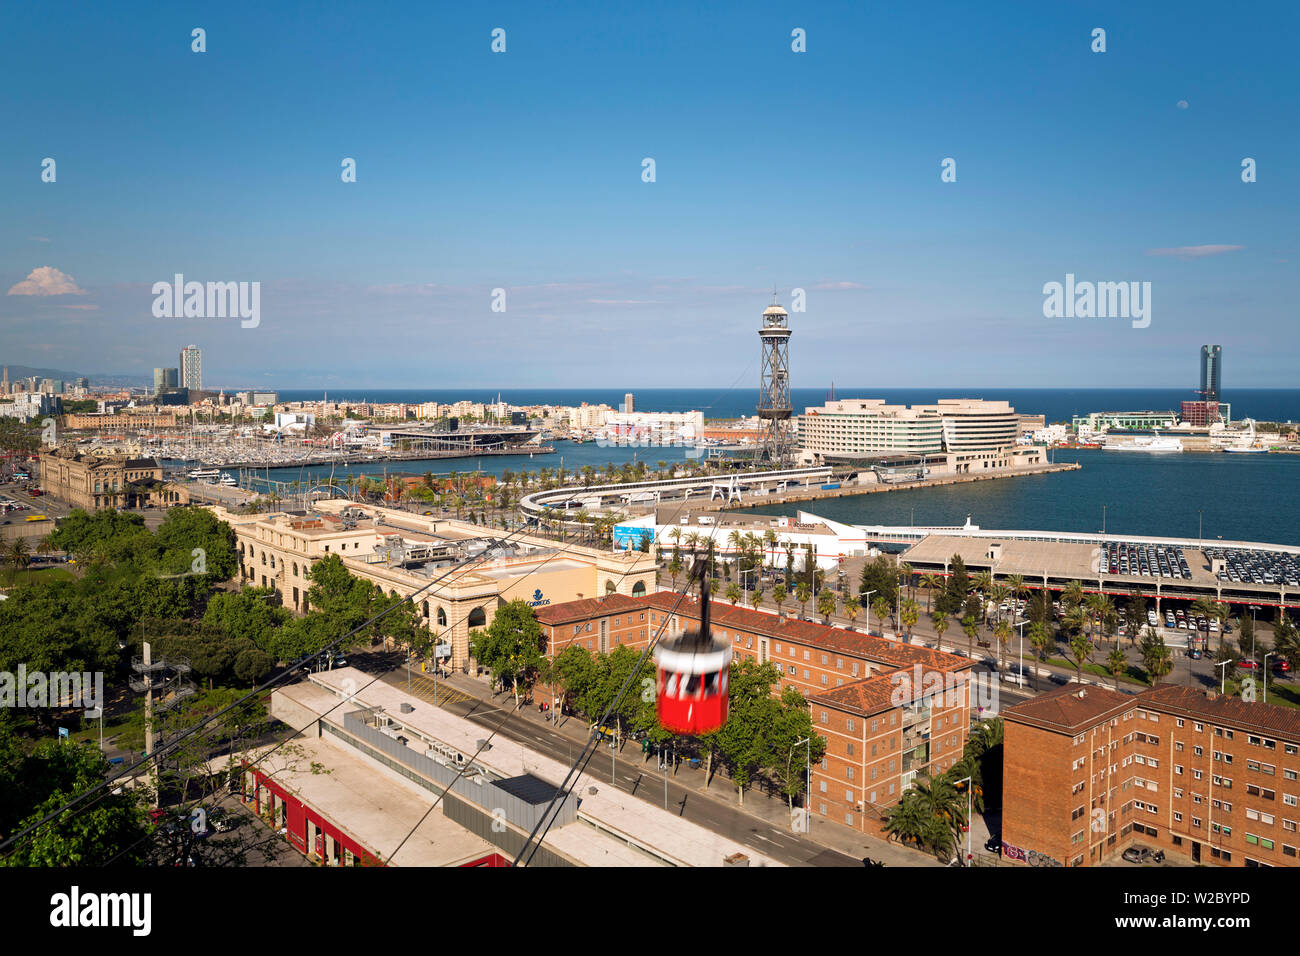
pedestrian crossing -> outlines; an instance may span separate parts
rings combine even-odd
[[[425,675],[413,672],[410,676],[409,694],[429,703],[441,706],[475,700],[475,698],[442,682],[437,683],[435,696],[435,684],[432,678]],[[407,691],[407,679],[405,671],[389,673],[383,677],[386,682],[402,691]]]

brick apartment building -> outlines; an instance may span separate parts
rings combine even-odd
[[[1129,845],[1139,843],[1187,858],[1192,863],[1247,866],[1295,865],[1300,846],[1300,716],[1295,710],[1165,684],[1134,696],[1097,687],[1069,685],[1004,711],[1003,853],[1011,859],[1025,859],[1031,852],[1071,867],[1109,862]]]
[[[797,621],[713,600],[710,614],[714,638],[730,642],[736,659],[774,664],[782,675],[774,693],[787,686],[797,688],[809,702],[814,725],[828,743],[826,756],[812,771],[812,809],[823,817],[865,831],[877,831],[883,811],[896,803],[918,774],[943,772],[960,758],[966,742],[970,711],[969,676],[972,663],[968,658],[810,622]],[[620,644],[640,649],[663,627],[665,639],[698,625],[699,603],[666,591],[637,598],[615,595],[602,600],[574,601],[537,610],[552,655],[575,642],[594,651],[610,651]],[[942,693],[922,693],[941,683]]]

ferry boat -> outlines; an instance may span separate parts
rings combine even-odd
[[[1104,446],[1105,450],[1153,452],[1183,452],[1183,447],[1181,439],[1174,437],[1160,436],[1157,430],[1150,436],[1138,436],[1127,442],[1116,441],[1114,436],[1108,436]]]
[[[1243,447],[1226,447],[1222,449],[1225,453],[1248,454],[1266,454],[1269,450],[1268,448],[1251,446]]]
[[[187,476],[190,480],[215,482],[221,479],[221,472],[216,469],[196,469],[189,472]]]

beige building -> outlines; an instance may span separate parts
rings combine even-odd
[[[923,465],[928,474],[969,474],[1041,463],[1041,452],[1016,448],[1021,418],[1008,402],[967,399],[942,399],[932,405],[888,405],[882,400],[842,400],[806,410],[797,420],[802,464],[827,464],[888,459],[898,466]]]
[[[286,607],[307,612],[311,565],[329,554],[337,554],[351,573],[400,595],[413,597],[428,627],[447,645],[448,667],[464,670],[470,668],[469,630],[489,626],[498,607],[518,598],[536,607],[615,593],[638,597],[656,589],[654,556],[636,552],[613,551],[511,533],[464,522],[368,505],[357,506],[340,499],[314,503],[312,512],[240,515],[215,505],[210,509],[235,529],[241,560],[241,580],[249,585],[275,587]],[[453,567],[468,558],[479,558],[467,567]]]
[[[118,507],[165,506],[188,502],[189,496],[184,487],[164,482],[161,467],[155,459],[97,454],[83,454],[71,448],[61,448],[51,452],[43,452],[40,457],[40,488],[45,493],[87,511]]]
[[[165,427],[174,427],[177,422],[177,411],[173,410],[133,410],[113,413],[89,413],[67,414],[64,419],[64,427],[69,430],[84,429],[131,429]]]

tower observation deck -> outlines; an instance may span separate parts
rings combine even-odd
[[[790,462],[793,451],[791,424],[792,413],[790,393],[788,347],[791,331],[788,326],[788,313],[777,303],[774,293],[773,304],[764,311],[759,332],[762,350],[760,389],[757,414],[764,433],[758,450],[760,456],[778,468]]]

